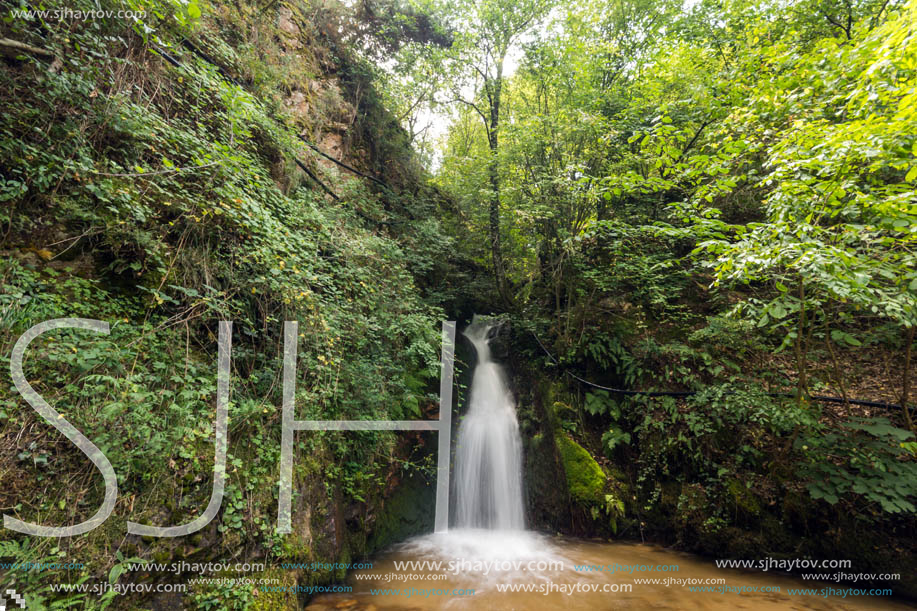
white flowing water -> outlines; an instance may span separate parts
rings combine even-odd
[[[906,604],[880,597],[848,597],[788,594],[789,588],[823,588],[824,584],[779,575],[717,569],[712,561],[645,545],[580,541],[525,531],[522,492],[522,452],[514,401],[501,366],[492,361],[487,337],[493,325],[476,317],[465,333],[477,350],[478,362],[473,375],[469,407],[459,429],[455,455],[455,527],[448,532],[413,538],[373,558],[372,569],[353,571],[346,580],[351,592],[318,596],[306,608],[313,611],[407,611],[485,609],[513,611],[531,609],[565,611],[600,609],[694,609],[701,611],[804,609],[823,611],[909,608]],[[677,577],[683,582],[712,583],[711,578],[726,578],[731,590],[694,592],[680,584],[636,582],[636,578]],[[659,566],[669,567],[665,573],[653,572]],[[624,570],[607,570],[622,565]]]
[[[494,323],[476,317],[463,333],[475,347],[478,361],[473,373],[468,409],[459,427],[455,450],[455,526],[460,529],[479,529],[511,531],[524,529],[524,513],[522,495],[522,447],[515,410],[515,403],[502,367],[492,360],[488,341]]]

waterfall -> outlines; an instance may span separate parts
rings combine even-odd
[[[456,524],[457,528],[500,530],[522,530],[524,526],[524,514],[522,497],[522,448],[514,402],[503,368],[492,360],[488,342],[493,323],[475,316],[471,324],[463,333],[475,347],[478,362],[474,371],[470,391],[469,407],[459,427],[455,455],[455,480]]]

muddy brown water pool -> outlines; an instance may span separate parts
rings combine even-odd
[[[915,609],[917,605],[895,598],[852,594],[854,588],[865,592],[876,586],[894,589],[895,583],[879,586],[811,581],[779,573],[717,568],[712,560],[648,545],[583,541],[523,532],[465,531],[416,538],[389,549],[372,560],[373,568],[350,572],[345,585],[352,587],[352,592],[317,595],[306,608],[312,611],[347,609],[355,611],[453,609],[528,610],[624,609],[751,610],[790,609],[822,610]],[[855,567],[844,569],[818,569],[813,572],[862,572]],[[658,583],[640,582],[653,579]]]

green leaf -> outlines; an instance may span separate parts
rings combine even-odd
[[[116,583],[121,574],[123,574],[125,570],[125,565],[121,563],[117,563],[111,568],[109,575],[109,583],[113,584]]]
[[[769,309],[770,315],[775,319],[780,319],[786,316],[787,312],[782,303],[778,302],[774,302]]]

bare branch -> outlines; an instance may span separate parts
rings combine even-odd
[[[54,55],[52,52],[45,49],[33,46],[9,38],[0,38],[0,46],[2,46],[27,52],[32,54],[49,57]]]
[[[488,118],[478,106],[472,102],[469,101],[462,98],[457,97],[446,102],[459,102],[464,104],[472,108],[477,112],[484,122],[486,128],[488,128],[489,124]]]

